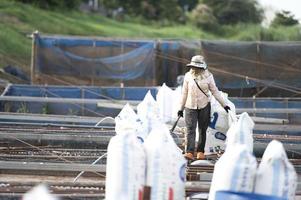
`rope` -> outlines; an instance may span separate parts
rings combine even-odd
[[[106,153],[102,155],[98,158],[92,163],[91,164],[90,166],[92,166],[96,164],[97,162],[106,156],[107,156],[107,153]],[[82,171],[74,178],[73,183],[75,183],[82,174],[84,174],[85,171]],[[105,177],[104,175],[103,177]]]

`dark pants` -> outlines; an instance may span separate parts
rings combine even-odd
[[[186,152],[190,152],[191,153],[195,152],[195,144],[196,128],[198,122],[199,136],[199,140],[197,146],[197,152],[204,152],[205,145],[206,141],[206,133],[210,120],[210,114],[211,106],[208,102],[207,106],[201,109],[191,109],[185,108],[185,121],[187,129],[187,135],[186,140],[187,138],[187,143]]]

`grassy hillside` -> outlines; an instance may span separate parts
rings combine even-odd
[[[123,22],[118,22],[101,16],[96,14],[85,14],[78,12],[59,11],[55,12],[42,10],[28,5],[6,0],[0,0],[0,66],[2,67],[13,62],[17,65],[22,66],[28,69],[30,63],[31,45],[31,40],[25,36],[38,29],[41,33],[71,35],[82,35],[116,37],[152,38],[201,38],[214,38],[213,36],[197,30],[191,26],[179,26],[159,28],[155,25],[151,27],[135,23]]]
[[[8,0],[0,0],[0,68],[10,64],[20,66],[29,73],[30,58],[31,52],[31,40],[26,36],[38,29],[41,33],[48,34],[77,35],[94,36],[134,38],[157,38],[210,39],[250,40],[260,40],[265,37],[269,40],[301,40],[299,28],[295,27],[288,29],[264,29],[256,25],[242,25],[221,27],[219,34],[214,34],[203,31],[191,25],[176,25],[163,27],[158,24],[152,23],[150,25],[131,22],[120,22],[103,17],[97,14],[88,14],[72,11],[50,11],[42,10],[32,6]]]

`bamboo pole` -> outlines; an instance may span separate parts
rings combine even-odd
[[[40,32],[37,31],[33,32],[32,37],[32,45],[31,62],[31,84],[36,84],[36,78],[35,74],[36,66],[36,50],[37,48],[36,41],[39,35],[39,33]]]

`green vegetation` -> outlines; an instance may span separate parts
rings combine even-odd
[[[19,113],[29,113],[29,111],[26,103],[24,102],[22,102],[20,106],[18,108],[16,112]]]
[[[58,9],[56,8],[63,9],[67,8],[70,9],[74,9],[78,7],[83,0],[14,0],[24,3],[29,3],[35,6],[46,9]]]
[[[75,10],[66,10],[59,9],[45,10],[29,4],[24,4],[18,1],[0,0],[0,68],[9,64],[19,66],[29,73],[30,58],[31,52],[31,39],[27,37],[34,31],[38,30],[43,34],[79,35],[86,36],[94,36],[132,38],[171,38],[194,39],[217,39],[240,40],[301,40],[300,30],[297,26],[285,27],[280,26],[269,28],[263,28],[257,24],[243,24],[239,23],[231,25],[216,25],[207,29],[203,29],[196,26],[194,21],[188,16],[185,24],[180,24],[174,21],[167,20],[155,21],[146,21],[145,18],[129,16],[124,17],[122,22],[105,17],[95,13],[86,14]]]
[[[260,9],[256,0],[222,0],[224,1],[218,0],[202,0],[201,2],[211,8],[213,13],[219,24],[223,25],[226,24],[235,24],[243,22],[244,23],[260,23],[262,20],[263,12],[264,11]]]
[[[295,18],[293,14],[292,14],[288,11],[284,11],[276,13],[276,16],[273,20],[271,24],[273,26],[291,26],[299,24],[298,20],[296,19]]]
[[[45,103],[42,108],[42,114],[50,114],[50,110],[49,105],[48,103]]]

